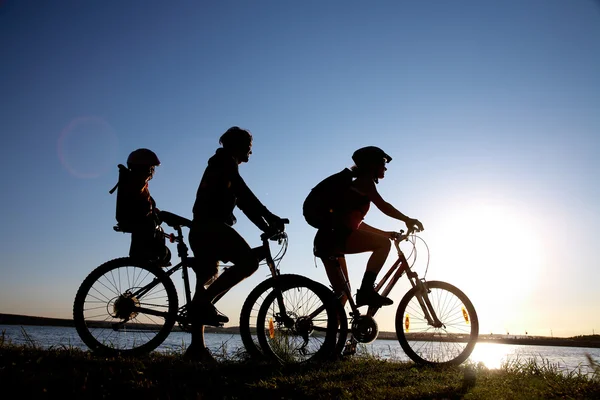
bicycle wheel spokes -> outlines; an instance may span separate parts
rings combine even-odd
[[[332,297],[332,292],[323,285],[303,276],[291,274],[284,274],[274,278],[270,278],[260,283],[257,287],[253,289],[244,303],[240,315],[240,335],[245,348],[250,356],[259,359],[265,357],[274,357],[272,352],[268,354],[264,352],[259,338],[261,334],[257,332],[261,331],[266,342],[266,335],[264,334],[265,322],[259,323],[258,315],[269,294],[277,287],[276,291],[286,291],[292,288],[302,287],[306,291],[315,295],[316,291],[321,293],[322,299],[328,298],[333,299],[336,307],[342,310],[338,318],[340,322],[340,329],[339,335],[341,345],[336,353],[340,354],[347,335],[347,318],[339,301]],[[330,332],[331,327],[327,324],[313,324],[312,328],[315,336],[326,337]],[[321,300],[310,306],[315,309],[309,313],[309,319],[323,311],[329,316],[326,306]],[[273,307],[275,303],[272,297],[268,300]],[[287,301],[292,305],[298,301]],[[269,322],[267,319],[267,327]]]
[[[407,354],[413,361],[434,364],[461,364],[471,353],[478,338],[478,318],[473,306],[467,297],[459,290],[453,286],[443,282],[428,282],[429,292],[428,297],[431,307],[438,321],[431,321],[427,319],[426,312],[419,301],[416,290],[409,291],[402,300],[398,308],[396,318],[396,330],[400,343]]]
[[[265,299],[258,315],[257,324],[257,335],[263,351],[269,356],[283,363],[300,363],[316,358],[325,357],[332,353],[335,342],[337,318],[331,291],[324,292],[311,287],[299,286],[282,290],[282,294],[285,310],[281,310],[278,303],[276,291],[271,292]]]
[[[161,270],[141,265],[132,265],[129,259],[118,259],[107,263],[93,271],[84,282],[78,292],[74,307],[74,317],[77,329],[84,342],[93,350],[120,353],[140,353],[150,351],[162,343],[172,328],[177,310],[177,296],[172,282]]]

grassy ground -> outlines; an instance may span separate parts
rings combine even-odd
[[[480,365],[462,365],[458,367],[435,368],[418,366],[411,362],[403,363],[380,360],[376,356],[358,357],[336,362],[290,366],[282,366],[246,360],[243,353],[231,356],[216,355],[219,362],[206,365],[184,360],[181,354],[153,354],[139,358],[103,358],[81,350],[65,347],[44,350],[32,343],[22,346],[13,345],[0,338],[0,387],[3,393],[14,393],[21,398],[124,398],[134,396],[145,399],[360,399],[600,399],[600,367],[595,360],[588,360],[597,373],[588,376],[579,371],[564,373],[555,365],[527,360],[512,362],[497,370],[490,370]]]

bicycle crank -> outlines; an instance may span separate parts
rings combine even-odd
[[[177,321],[182,331],[186,332],[191,333],[192,330],[191,319],[188,312],[187,305],[181,306],[178,312]]]
[[[351,327],[351,331],[353,336],[358,342],[363,343],[370,343],[376,339],[378,335],[378,326],[375,320],[370,316],[362,315],[353,319]]]

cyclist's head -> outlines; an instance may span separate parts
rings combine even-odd
[[[353,153],[352,158],[357,169],[362,172],[372,174],[374,181],[378,183],[378,179],[383,178],[386,170],[385,164],[390,162],[393,159],[379,147],[371,146],[367,146],[357,150]]]
[[[127,165],[130,170],[143,176],[146,176],[147,179],[151,179],[153,175],[155,167],[160,165],[160,161],[157,156],[154,152],[146,148],[140,148],[130,153],[127,159]]]
[[[252,134],[247,130],[235,126],[230,128],[220,137],[219,142],[226,150],[230,151],[233,156],[240,162],[247,162],[252,151],[251,152],[252,144]]]

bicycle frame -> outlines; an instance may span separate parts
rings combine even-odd
[[[182,271],[182,278],[184,282],[184,286],[185,304],[178,309],[181,313],[190,302],[192,297],[189,279],[189,274],[188,267],[190,269],[188,253],[188,248],[184,241],[182,229],[182,225],[171,225],[176,231],[178,235],[164,233],[161,228],[160,233],[172,243],[177,242],[177,247],[178,255],[182,261],[172,267],[164,270],[166,276],[170,278],[174,273],[180,270]],[[158,278],[154,278],[150,283],[142,287],[131,293],[132,297],[142,297],[153,289],[160,281]],[[166,313],[142,307],[136,307],[136,311],[144,314],[158,316],[164,316]],[[118,323],[113,324],[113,329],[117,329],[129,321],[125,320]],[[120,231],[116,226],[115,231]]]
[[[381,280],[375,287],[375,291],[378,292],[383,289],[381,293],[384,297],[388,295],[405,272],[412,287],[417,287],[417,298],[427,320],[429,325],[438,328],[443,326],[435,312],[428,297],[429,290],[424,278],[419,278],[417,273],[412,270],[403,252],[400,248],[400,243],[408,238],[412,232],[404,234],[401,231],[401,236],[393,240],[396,249],[398,254],[398,258],[392,265]],[[373,318],[376,314],[380,307],[376,307],[370,306],[365,314],[362,315],[351,294],[350,286],[348,278],[344,273],[340,265],[339,270],[345,284],[343,290],[338,297],[340,301],[345,297],[349,303],[351,310],[350,316],[354,319],[364,316]],[[323,310],[319,309],[313,315]],[[340,260],[338,257],[338,264]]]
[[[424,278],[419,279],[418,274],[411,269],[403,252],[400,248],[400,242],[407,239],[409,235],[403,235],[399,238],[394,240],[394,245],[398,254],[398,259],[395,261],[379,283],[375,287],[375,291],[379,292],[389,278],[390,280],[383,290],[381,294],[386,297],[400,279],[405,272],[408,279],[412,287],[417,287],[417,299],[423,310],[425,316],[429,324],[435,327],[441,327],[442,325],[437,316],[431,304],[427,295],[429,292]],[[376,314],[378,307],[369,307],[367,315],[372,316]],[[394,270],[395,272],[392,277]]]
[[[185,311],[192,300],[192,292],[190,284],[189,273],[188,268],[192,268],[190,261],[195,259],[188,257],[188,248],[185,243],[181,225],[177,224],[168,224],[175,230],[177,234],[160,233],[172,243],[177,242],[177,253],[181,260],[178,264],[164,271],[169,278],[176,272],[181,270],[184,283],[184,287],[185,303],[179,308],[180,314],[177,319],[181,320],[181,313]],[[272,277],[276,278],[280,275],[280,271],[272,255],[268,241],[273,240],[281,241],[286,239],[286,234],[282,231],[278,231],[274,233],[265,233],[261,234],[262,245],[256,247],[252,249],[256,256],[259,262],[265,260]],[[140,297],[152,290],[159,283],[159,279],[155,278],[152,282],[132,293],[133,296]],[[163,312],[148,309],[138,306],[137,311],[150,315],[163,316]],[[278,302],[281,309],[285,311],[285,306],[283,302],[283,298],[279,292],[278,298]],[[214,304],[228,292],[224,292],[215,298]],[[123,321],[117,325],[124,325],[128,321]],[[278,282],[275,278],[275,286]]]
[[[252,248],[252,251],[255,255],[258,261],[260,262],[264,260],[268,267],[272,277],[275,278],[275,285],[279,284],[276,278],[280,275],[280,271],[272,255],[269,243],[269,240],[276,240],[280,243],[288,237],[283,231],[278,231],[274,233],[264,233],[260,236],[262,244],[259,246]],[[214,304],[223,297],[228,291],[226,291],[217,296],[213,302]],[[282,296],[278,296],[278,299],[282,308],[283,308],[283,301]],[[288,221],[286,218],[284,221]]]

